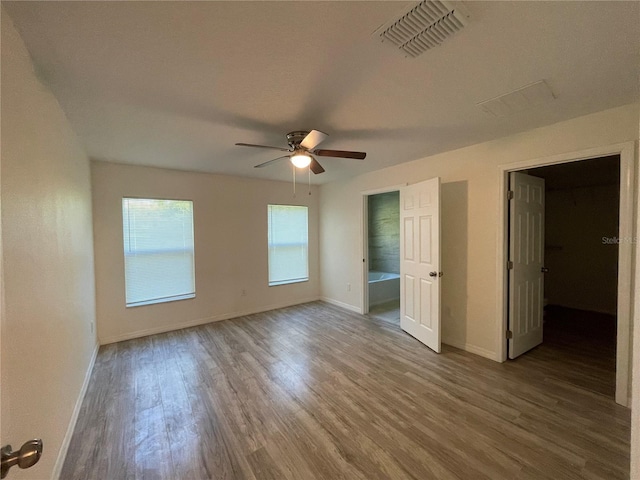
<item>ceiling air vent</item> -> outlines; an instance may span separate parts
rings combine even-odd
[[[381,41],[390,45],[408,57],[416,57],[428,50],[439,45],[459,31],[465,26],[468,15],[461,11],[460,2],[449,2],[437,0],[424,0],[395,20],[380,27],[374,34],[378,36]]]
[[[556,97],[549,86],[544,80],[541,80],[522,87],[513,91],[485,101],[475,104],[486,113],[495,117],[502,117],[526,110],[537,106],[555,99]]]

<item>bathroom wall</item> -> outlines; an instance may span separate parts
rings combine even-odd
[[[400,226],[399,221],[399,191],[368,196],[368,231],[369,259],[369,270],[393,273],[399,273]]]

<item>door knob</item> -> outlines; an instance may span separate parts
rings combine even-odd
[[[549,271],[550,270],[546,267],[542,267],[541,270],[542,273],[548,273]]]
[[[4,479],[7,475],[10,468],[15,465],[22,469],[29,468],[38,462],[42,454],[43,448],[43,442],[39,439],[34,439],[23,444],[19,451],[13,452],[11,445],[4,446],[0,451],[1,455],[0,472],[0,478]]]
[[[437,277],[438,275],[438,273],[434,271],[433,271],[429,273],[429,276],[432,277]]]

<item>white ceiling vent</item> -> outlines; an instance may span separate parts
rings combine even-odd
[[[416,57],[428,50],[439,45],[459,31],[465,26],[468,15],[462,11],[460,2],[448,2],[440,0],[424,0],[395,20],[385,24],[378,29],[374,33],[382,42],[390,45],[400,52],[409,57]]]
[[[489,115],[497,117],[502,117],[528,109],[550,101],[556,98],[548,84],[543,80],[525,86],[508,93],[499,96],[476,104],[482,110]]]

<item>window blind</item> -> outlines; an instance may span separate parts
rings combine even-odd
[[[178,300],[195,297],[194,239],[193,234],[193,202],[187,201],[129,198],[122,198],[126,297],[126,307]]]
[[[270,286],[304,281],[308,281],[308,207],[304,206],[274,205],[268,205],[268,248],[269,282]]]

